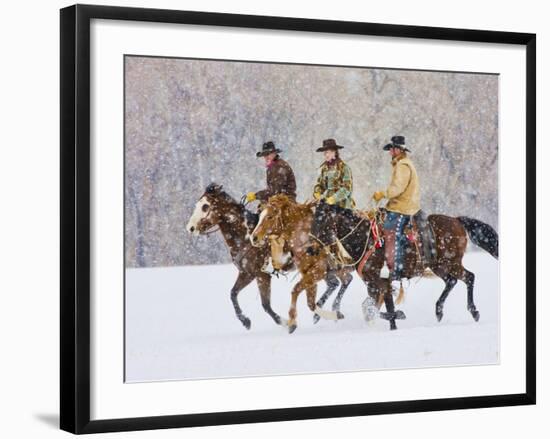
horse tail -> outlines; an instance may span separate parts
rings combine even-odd
[[[498,246],[499,242],[498,237],[498,233],[489,225],[478,220],[468,217],[462,216],[457,218],[466,230],[471,241],[478,246],[490,254],[496,259],[498,259]]]

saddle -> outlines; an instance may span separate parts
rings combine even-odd
[[[405,233],[409,241],[416,247],[417,253],[422,265],[426,268],[434,261],[436,254],[434,234],[427,217],[423,211],[419,210],[412,218],[408,226],[405,231]]]

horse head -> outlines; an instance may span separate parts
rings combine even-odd
[[[241,221],[241,215],[242,207],[223,191],[223,186],[214,183],[210,183],[206,188],[204,192],[196,204],[192,215],[186,227],[187,232],[197,235],[208,233],[223,221],[231,223]]]
[[[267,236],[275,237],[279,237],[285,232],[283,220],[290,204],[290,200],[285,195],[279,194],[270,198],[261,211],[258,222],[250,237],[251,242],[255,247],[263,244]]]

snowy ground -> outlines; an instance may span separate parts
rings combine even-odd
[[[298,330],[289,335],[285,328],[276,325],[263,310],[255,282],[239,294],[241,307],[253,324],[248,332],[235,317],[229,294],[236,276],[236,269],[231,265],[126,269],[126,378],[128,382],[321,372],[367,369],[420,367],[495,363],[499,361],[499,325],[498,262],[484,252],[470,252],[465,257],[464,265],[476,274],[474,298],[481,315],[479,322],[475,323],[466,308],[466,286],[460,281],[446,300],[443,321],[437,322],[434,311],[435,303],[443,288],[443,282],[437,278],[413,280],[407,288],[405,302],[397,307],[406,313],[408,319],[398,321],[398,330],[390,332],[388,322],[380,320],[368,325],[363,318],[360,304],[366,296],[366,287],[355,277],[341,303],[345,319],[337,322],[322,320],[315,326],[303,292],[298,301]],[[297,278],[274,279],[272,287],[272,307],[278,313],[287,319],[291,287]],[[324,283],[319,283],[318,297],[324,289]],[[332,297],[324,307],[330,309]]]

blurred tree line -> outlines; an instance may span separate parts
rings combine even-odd
[[[390,158],[381,148],[396,133],[405,136],[421,182],[422,207],[426,212],[473,216],[498,228],[498,76],[494,75],[236,62],[194,60],[127,56],[125,62],[125,205],[126,266],[137,267],[227,263],[229,255],[219,234],[199,238],[188,235],[184,229],[195,204],[210,181],[219,183],[238,200],[245,192],[263,189],[265,182],[265,169],[255,155],[265,141],[272,140],[284,151],[282,155],[293,167],[297,178],[299,202],[309,199],[323,155],[314,151],[324,139],[332,137],[345,147],[341,157],[351,166],[354,180],[354,196],[360,208],[367,208],[372,192],[387,185],[391,173]]]

